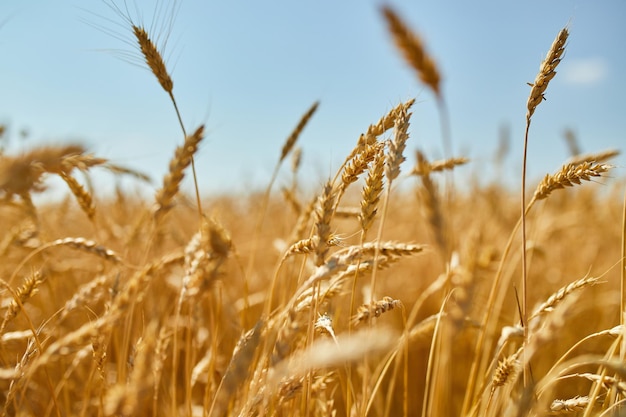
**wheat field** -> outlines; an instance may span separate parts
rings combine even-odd
[[[624,180],[618,177],[610,160],[620,152],[610,149],[572,157],[536,184],[525,177],[526,155],[519,188],[513,189],[493,177],[456,187],[455,168],[479,163],[453,153],[439,67],[416,32],[390,7],[380,11],[398,53],[436,101],[441,119],[444,160],[435,160],[411,143],[410,124],[415,99],[398,103],[355,137],[355,146],[336,171],[313,190],[298,174],[301,162],[298,139],[323,103],[311,103],[279,150],[273,178],[263,192],[218,197],[200,194],[194,158],[206,134],[204,126],[184,126],[175,95],[175,85],[152,34],[111,3],[134,37],[137,51],[171,102],[180,122],[181,137],[153,199],[140,198],[119,187],[114,196],[101,196],[89,181],[92,168],[106,169],[112,178],[129,176],[142,185],[146,178],[142,173],[89,153],[81,143],[38,147],[0,157],[0,256],[1,318],[0,379],[3,416],[545,416],[552,415],[609,416],[625,415],[626,383],[624,313],[626,309]],[[529,90],[525,142],[533,140],[531,123],[564,56],[570,29],[565,28],[545,43],[547,53]],[[68,196],[61,201],[41,203],[34,199],[54,176],[64,181]],[[278,187],[275,180],[280,169],[291,170],[291,186]],[[195,193],[180,191],[184,178],[193,180]]]

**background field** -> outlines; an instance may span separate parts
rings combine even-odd
[[[414,415],[432,416],[621,415],[626,391],[624,316],[626,298],[624,260],[626,228],[625,180],[613,162],[620,149],[598,149],[583,155],[575,134],[564,137],[570,156],[540,180],[520,176],[527,184],[522,204],[521,188],[502,176],[509,158],[521,159],[522,143],[513,143],[504,132],[498,146],[476,159],[455,152],[446,97],[441,86],[440,67],[409,22],[390,8],[382,8],[379,16],[397,53],[435,104],[435,130],[441,139],[441,155],[415,143],[411,122],[417,110],[415,98],[394,103],[353,136],[354,147],[321,179],[303,168],[301,136],[314,124],[323,102],[311,102],[275,154],[276,165],[266,185],[241,193],[200,194],[203,182],[217,179],[194,174],[205,142],[214,139],[204,125],[184,125],[169,69],[152,34],[123,9],[113,10],[120,24],[126,25],[137,55],[166,94],[180,123],[177,145],[173,145],[166,176],[153,183],[131,163],[100,158],[81,143],[24,146],[4,152],[0,159],[0,288],[0,395],[3,415],[36,416],[264,416],[381,416]],[[565,29],[543,43],[546,54],[519,118],[526,121],[528,142],[533,143],[534,116],[552,103],[542,104],[566,48],[568,33]],[[111,184],[106,191],[93,182],[94,173]]]

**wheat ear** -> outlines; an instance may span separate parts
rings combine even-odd
[[[597,163],[604,162],[617,156],[620,154],[620,151],[616,149],[608,149],[603,151],[593,153],[585,154],[578,154],[574,157],[571,158],[568,162],[575,165],[581,164],[585,162],[595,162]]]
[[[440,84],[441,77],[434,60],[426,51],[421,39],[409,29],[394,11],[388,7],[384,7],[382,11],[388,25],[389,30],[397,47],[402,53],[407,62],[417,73],[420,79],[423,83],[431,88],[437,97],[441,97]]]
[[[411,99],[403,103],[400,103],[385,115],[379,119],[377,123],[370,125],[365,133],[360,135],[356,145],[345,160],[344,165],[346,164],[359,153],[363,151],[366,147],[375,144],[377,137],[394,127],[396,120],[401,113],[409,110],[415,102],[415,99]]]
[[[402,305],[401,301],[385,295],[381,300],[376,300],[370,303],[364,304],[359,307],[356,314],[351,319],[354,326],[364,322],[367,322],[374,318],[380,317],[382,314]]]
[[[362,191],[362,196],[360,205],[361,207],[359,218],[361,229],[365,234],[368,231],[372,224],[376,215],[381,194],[383,193],[384,182],[383,178],[385,163],[384,147],[379,147],[372,166],[369,170],[365,185]]]
[[[598,283],[598,278],[594,277],[585,277],[570,283],[563,287],[553,294],[543,303],[530,315],[528,320],[532,321],[534,319],[542,315],[554,310],[557,305],[564,300],[567,296],[573,292]]]
[[[448,245],[446,236],[444,218],[436,185],[430,176],[430,165],[425,156],[421,151],[417,151],[416,154],[418,171],[422,173],[420,176],[422,182],[423,188],[419,190],[419,196],[424,202],[423,207],[425,216],[432,228],[435,239],[445,259],[447,259]]]
[[[39,271],[37,271],[25,279],[23,284],[15,291],[19,303],[16,299],[12,300],[8,308],[5,313],[3,320],[0,326],[0,334],[3,334],[8,322],[17,316],[22,307],[26,302],[29,299],[37,292],[39,286],[44,280],[44,278]]]
[[[420,176],[428,173],[435,172],[441,172],[454,169],[455,167],[466,164],[470,160],[465,157],[455,157],[431,162],[425,161],[429,163],[427,167],[422,166],[419,162],[413,169],[410,173],[410,175],[415,175]]]
[[[355,155],[344,167],[342,172],[340,185],[338,186],[340,195],[342,195],[346,188],[351,184],[357,181],[360,175],[366,170],[368,166],[376,157],[383,146],[380,142],[375,141],[374,143],[365,146],[363,150]]]
[[[575,413],[581,411],[585,409],[589,403],[589,396],[577,396],[566,400],[557,399],[553,400],[549,408],[551,413],[556,414],[566,414]]]
[[[527,103],[527,120],[530,120],[536,108],[541,101],[545,99],[544,94],[547,88],[549,82],[553,79],[556,74],[555,70],[561,61],[561,57],[565,49],[567,39],[569,35],[567,28],[563,28],[556,37],[546,57],[542,63],[539,71],[533,83],[529,84],[532,88]]]
[[[204,127],[202,124],[193,134],[186,137],[184,145],[177,148],[173,158],[170,162],[168,174],[163,178],[163,185],[156,195],[156,201],[157,205],[154,217],[157,221],[171,209],[173,199],[178,192],[182,181],[184,177],[184,170],[190,165],[193,156],[197,151],[199,142],[204,138]]]
[[[565,165],[556,173],[552,175],[546,175],[537,188],[532,198],[531,203],[537,200],[541,200],[547,198],[553,191],[564,188],[576,185],[580,185],[582,181],[590,181],[595,177],[601,177],[603,173],[608,172],[614,166],[606,164],[601,164],[593,162],[582,162],[578,164],[570,163]]]
[[[331,235],[330,223],[332,219],[335,205],[335,194],[332,186],[329,182],[325,184],[323,191],[318,200],[317,206],[315,210],[315,223],[316,235],[318,238],[318,243],[315,248],[315,253],[316,265],[319,266],[323,264],[328,253],[329,249],[329,242]]]
[[[319,101],[316,101],[307,111],[301,118],[295,128],[288,137],[285,142],[282,148],[281,153],[279,160],[279,164],[283,161],[293,148],[296,142],[304,128],[307,124],[310,119],[316,111],[319,105]]]
[[[62,172],[58,175],[65,181],[72,193],[75,197],[79,205],[82,210],[87,216],[89,220],[93,222],[95,214],[95,206],[91,194],[72,176]]]
[[[132,25],[133,32],[136,38],[146,63],[152,72],[156,77],[159,83],[166,92],[171,95],[173,88],[173,82],[166,68],[165,63],[159,51],[148,35],[144,28]]]

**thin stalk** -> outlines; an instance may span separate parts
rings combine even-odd
[[[528,387],[528,364],[526,360],[526,348],[528,341],[527,310],[527,259],[526,248],[527,244],[526,235],[526,207],[525,203],[526,197],[526,182],[527,160],[528,136],[531,120],[529,115],[527,119],[524,141],[524,145],[522,167],[521,196],[521,217],[522,239],[522,324],[524,332],[523,341],[524,348],[522,354],[522,363],[524,363],[523,372],[523,386]]]
[[[203,213],[200,196],[198,182],[196,172],[195,163],[195,159],[193,155],[191,157],[191,165],[195,191],[197,207],[198,208],[199,220],[202,221]],[[181,128],[185,139],[187,136],[185,127],[175,99],[171,90],[168,93],[175,109],[176,114]]]

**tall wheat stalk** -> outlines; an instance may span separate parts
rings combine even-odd
[[[531,86],[531,90],[527,103],[526,126],[524,138],[522,171],[521,192],[522,242],[522,320],[524,328],[524,342],[526,345],[528,336],[527,323],[527,307],[528,303],[527,296],[527,261],[526,246],[527,242],[526,237],[526,180],[528,137],[532,116],[537,106],[545,99],[544,94],[550,81],[556,74],[555,70],[558,65],[565,50],[566,42],[569,35],[567,28],[563,28],[556,37],[546,57],[542,63],[538,74]],[[528,380],[528,370],[525,365],[523,372],[524,386],[527,386]]]

